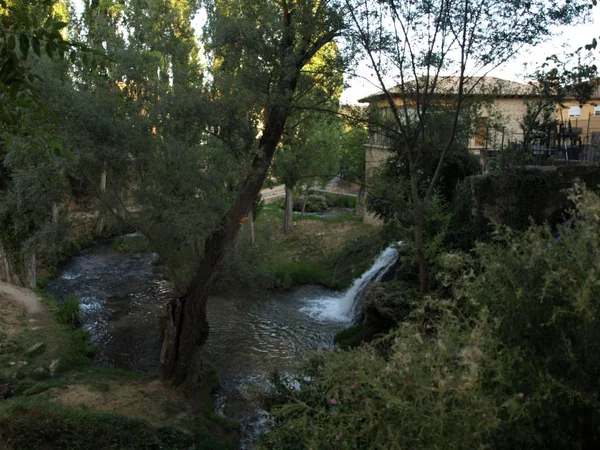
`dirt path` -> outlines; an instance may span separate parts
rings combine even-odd
[[[3,295],[11,299],[20,305],[24,306],[29,314],[34,314],[42,312],[43,308],[39,297],[32,291],[9,284],[0,281],[0,295]]]

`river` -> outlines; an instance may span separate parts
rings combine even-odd
[[[221,383],[215,397],[217,409],[224,415],[241,420],[241,448],[251,448],[255,437],[264,429],[266,416],[257,399],[256,391],[266,387],[269,374],[274,370],[285,373],[293,370],[294,365],[311,351],[333,345],[333,335],[348,325],[348,320],[345,316],[320,318],[314,312],[316,306],[334,303],[343,295],[315,286],[307,286],[293,291],[269,294],[258,301],[238,296],[230,298],[210,297],[208,304],[208,318],[210,325],[210,335],[204,350],[205,356],[217,369]],[[160,318],[171,295],[170,287],[164,276],[164,268],[156,264],[156,255],[149,253],[133,255],[123,253],[111,248],[112,240],[105,240],[88,247],[62,267],[58,277],[49,284],[48,291],[60,297],[73,296],[80,299],[84,325],[96,346],[95,363],[100,366],[129,370],[144,374],[156,374],[159,368]]]

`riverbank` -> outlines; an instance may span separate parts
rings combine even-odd
[[[236,448],[235,423],[215,413],[211,394],[217,386],[217,375],[208,364],[204,384],[191,390],[175,390],[163,384],[154,377],[143,377],[130,372],[92,367],[93,347],[86,332],[71,325],[58,323],[58,309],[52,298],[38,299],[40,308],[31,313],[11,295],[5,292],[0,294],[0,310],[4,311],[0,319],[0,442],[8,449],[93,449],[111,448],[144,449],[151,448],[172,449],[189,448],[195,444],[200,448]]]
[[[354,211],[341,211],[334,215],[294,214],[294,232],[287,235],[283,231],[283,212],[277,204],[264,206],[257,220],[256,228],[267,228],[272,241],[269,260],[262,268],[263,273],[271,278],[274,289],[288,289],[308,284],[319,285],[336,290],[344,290],[358,277],[369,268],[377,254],[386,246],[376,227],[362,222],[362,218],[355,215]]]

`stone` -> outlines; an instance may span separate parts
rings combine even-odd
[[[43,351],[45,344],[42,342],[38,342],[28,349],[27,352],[28,355],[33,355],[39,353],[40,353]]]
[[[60,363],[60,359],[53,359],[49,366],[49,372],[51,376],[53,376],[55,375]]]
[[[15,361],[10,361],[9,364],[9,366],[13,366],[17,364]]]
[[[13,390],[12,385],[11,385],[7,383],[0,383],[0,400],[2,400],[10,398],[14,395],[14,391]]]

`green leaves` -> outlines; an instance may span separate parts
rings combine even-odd
[[[35,54],[39,57],[41,56],[40,41],[38,37],[34,36],[32,39],[31,44],[33,50]]]
[[[16,39],[14,35],[10,35],[7,40],[7,48],[9,51],[13,51],[15,49],[16,45]]]
[[[26,34],[22,33],[19,36],[19,48],[21,52],[23,59],[27,59],[28,54],[30,45],[29,38]]]

